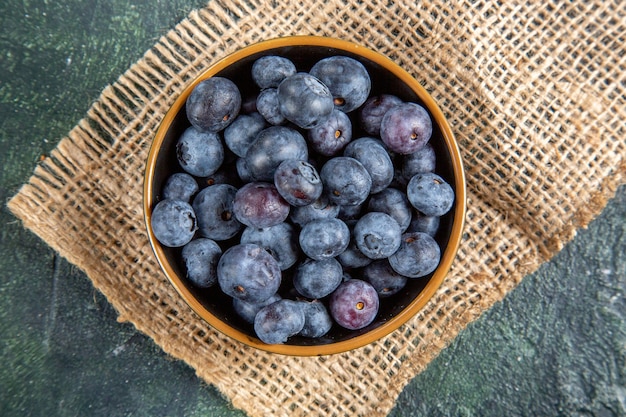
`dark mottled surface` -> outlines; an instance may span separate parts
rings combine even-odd
[[[626,416],[626,304],[626,190],[624,186],[602,214],[551,262],[524,280],[521,286],[470,326],[421,374],[407,386],[390,416]],[[170,358],[131,325],[117,323],[115,311],[93,287],[84,274],[59,257],[12,216],[3,204],[0,214],[0,359],[0,416],[242,416],[213,388],[200,381],[186,364]],[[28,179],[41,155],[50,152],[86,111],[106,85],[113,82],[161,36],[194,8],[206,4],[200,0],[78,1],[4,0],[0,5],[0,199],[5,203]]]

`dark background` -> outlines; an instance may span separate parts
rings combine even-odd
[[[115,311],[84,274],[52,251],[7,211],[6,202],[31,175],[41,156],[48,154],[81,118],[102,90],[142,56],[147,49],[193,9],[206,5],[202,0],[91,1],[3,0],[0,5],[0,196],[3,203],[0,213],[0,416],[244,416],[214,389],[198,379],[190,367],[167,356],[148,338],[128,324],[117,323]],[[626,299],[626,187],[622,187],[603,213],[556,256],[467,329],[404,390],[390,416],[626,416]]]

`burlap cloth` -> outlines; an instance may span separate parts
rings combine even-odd
[[[176,26],[100,96],[84,118],[35,171],[31,179],[8,204],[12,211],[24,224],[68,260],[83,270],[119,313],[119,321],[130,321],[171,355],[189,363],[201,378],[217,387],[236,406],[252,416],[383,416],[389,412],[402,389],[464,328],[553,255],[598,213],[625,177],[626,13],[618,1],[419,1],[307,1],[300,5],[288,1],[237,0],[213,1]],[[309,358],[282,356],[248,348],[212,330],[191,311],[161,273],[148,242],[142,214],[142,181],[147,151],[160,120],[181,89],[205,67],[226,54],[255,41],[292,34],[328,35],[354,41],[387,55],[413,74],[430,92],[446,114],[461,146],[468,182],[467,224],[462,245],[451,271],[434,298],[413,320],[381,341],[345,354]]]

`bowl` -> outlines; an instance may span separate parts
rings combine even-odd
[[[174,288],[191,308],[214,329],[247,345],[274,353],[298,356],[329,355],[347,351],[367,345],[389,334],[407,322],[423,308],[445,279],[460,244],[466,209],[465,180],[460,152],[450,127],[438,105],[417,80],[390,59],[361,45],[338,39],[314,36],[294,36],[266,40],[243,48],[214,63],[187,85],[164,116],[154,138],[146,163],[143,203],[145,222],[150,243],[163,272]],[[372,94],[387,93],[396,95],[405,101],[416,102],[427,109],[433,122],[433,134],[430,141],[437,156],[436,173],[451,185],[455,193],[455,199],[451,210],[440,219],[440,226],[435,238],[441,249],[441,257],[438,267],[428,276],[417,279],[410,279],[402,291],[390,297],[381,298],[379,314],[371,324],[359,330],[347,330],[335,324],[325,336],[319,338],[291,337],[285,344],[266,344],[257,338],[252,325],[244,321],[234,312],[231,299],[223,294],[217,285],[208,289],[200,289],[188,282],[180,249],[163,246],[155,237],[151,224],[152,209],[161,198],[161,191],[165,181],[171,173],[182,172],[175,157],[176,142],[183,131],[190,126],[185,110],[186,99],[199,82],[213,76],[226,77],[236,82],[244,100],[257,94],[258,90],[249,75],[254,61],[263,55],[278,55],[291,59],[299,71],[307,71],[317,60],[334,55],[342,55],[354,58],[362,63],[369,72],[372,82]]]

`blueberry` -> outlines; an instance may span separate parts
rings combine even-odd
[[[340,206],[339,211],[337,217],[347,223],[353,223],[361,217],[365,203],[354,205],[344,205]]]
[[[293,225],[289,223],[283,222],[276,225],[264,228],[257,228],[247,227],[243,232],[239,243],[253,243],[262,247],[272,255],[278,262],[281,270],[285,270],[295,264],[298,258],[299,253],[298,240],[298,235]]]
[[[177,142],[176,149],[177,160],[183,169],[190,174],[199,177],[206,177],[216,172],[220,167],[224,160],[224,150],[220,138],[217,133],[211,132],[201,132],[193,127],[189,127],[183,133]]]
[[[410,154],[420,149],[430,140],[432,133],[432,121],[427,111],[421,106],[415,103],[404,103],[390,109],[385,114],[381,122],[380,135],[382,140],[389,149],[400,154]]]
[[[252,182],[254,181],[253,177],[248,168],[247,163],[245,158],[238,158],[236,161],[235,166],[237,174],[237,175],[241,181],[245,183]]]
[[[280,106],[278,94],[278,90],[275,88],[269,88],[260,92],[257,97],[256,108],[257,110],[270,125],[281,125],[287,121],[280,110]]]
[[[352,124],[349,117],[342,111],[334,109],[328,118],[314,127],[308,130],[307,135],[308,142],[311,148],[319,154],[326,156],[332,156],[338,154],[349,143],[352,138]]]
[[[358,160],[348,157],[335,157],[330,159],[325,163],[320,171],[320,176],[329,199],[332,202],[339,205],[357,205],[363,203],[367,198],[370,192],[372,181],[370,176],[366,169]]]
[[[436,155],[433,147],[430,143],[426,143],[422,148],[410,154],[404,155],[401,160],[401,170],[402,174],[407,181],[415,175],[421,173],[431,172],[435,171],[436,165]]]
[[[302,329],[299,333],[300,336],[311,338],[318,338],[323,336],[329,332],[332,327],[333,322],[327,309],[323,303],[317,300],[311,301],[301,301],[305,319],[305,323]]]
[[[293,284],[298,293],[303,296],[310,299],[320,299],[332,293],[339,285],[342,281],[343,275],[342,265],[334,258],[329,258],[321,260],[306,259],[297,265],[293,278]]]
[[[274,175],[274,183],[281,196],[292,206],[303,206],[311,204],[321,196],[323,190],[323,186],[317,170],[310,163],[300,160],[290,159],[282,162],[277,168]]]
[[[167,179],[163,187],[162,194],[164,199],[173,199],[188,202],[190,202],[192,197],[198,192],[199,186],[196,180],[190,175],[186,173],[174,173]]]
[[[450,185],[441,177],[434,173],[418,174],[411,178],[407,186],[407,196],[412,206],[419,211],[427,216],[441,216],[447,213],[453,206],[455,195],[454,191]]]
[[[345,56],[332,56],[327,58],[322,59],[314,64],[309,73],[318,79],[327,86],[333,97],[333,102],[336,108],[346,113],[356,109],[366,101],[371,91],[371,80],[367,70],[358,60]]]
[[[400,167],[396,164],[394,168],[394,176],[392,181],[389,185],[389,187],[405,190],[409,179],[405,178],[402,174],[402,171]]]
[[[222,253],[220,246],[215,241],[205,238],[197,238],[186,244],[181,251],[181,255],[186,268],[186,276],[194,285],[200,288],[208,288],[214,285],[217,281],[217,264]]]
[[[284,79],[278,87],[278,94],[281,112],[285,118],[300,128],[309,129],[317,125],[330,116],[334,107],[333,98],[327,86],[323,84],[320,80],[307,73],[297,73]]]
[[[255,318],[256,314],[264,307],[268,305],[278,301],[283,298],[277,292],[266,300],[256,303],[252,302],[248,302],[237,298],[232,298],[232,302],[233,308],[237,314],[247,322],[253,325]]]
[[[244,157],[249,147],[256,137],[258,133],[266,127],[266,122],[261,114],[255,112],[250,114],[241,114],[226,128],[223,133],[225,144],[234,154],[240,157]]]
[[[186,111],[187,117],[192,125],[201,131],[217,132],[222,130],[232,123],[239,113],[242,101],[240,92],[238,88],[231,80],[221,77],[213,77],[202,81],[194,87],[186,101]]]
[[[155,237],[162,245],[170,247],[180,247],[185,245],[193,238],[198,227],[195,212],[191,205],[184,201],[169,199],[165,199],[158,202],[153,208],[151,218],[151,226]]]
[[[398,96],[387,94],[382,94],[380,95],[369,97],[359,111],[359,121],[361,126],[366,133],[375,136],[380,136],[380,127],[384,114],[391,108],[403,103],[403,102]]]
[[[199,178],[198,181],[202,187],[221,184],[229,184],[237,187],[241,180],[238,175],[236,171],[232,169],[232,164],[223,164],[221,168],[210,176]]]
[[[382,259],[388,257],[397,251],[400,246],[402,233],[398,224],[392,217],[387,214],[380,212],[369,212],[360,218],[354,227],[354,238],[357,246],[363,254],[372,259]]]
[[[198,222],[199,232],[201,236],[219,241],[227,240],[236,235],[241,230],[242,224],[235,218],[233,208],[234,200],[237,190],[234,186],[227,184],[217,184],[205,188],[197,194],[193,202],[193,207],[198,218]]]
[[[313,220],[305,224],[300,231],[299,240],[300,246],[303,252],[309,257],[316,260],[322,260],[335,257],[344,251],[348,246],[350,239],[350,232],[346,224],[341,220],[334,218],[320,219]]]
[[[288,338],[299,333],[303,329],[305,322],[305,317],[302,302],[285,299],[276,302],[264,307],[257,313],[254,323],[254,329],[257,336],[262,342],[269,344],[281,344],[286,342]]]
[[[270,183],[260,182],[253,182],[245,184],[236,193],[233,204],[233,212],[236,218],[242,223],[248,226],[258,228],[264,228],[276,225],[286,220],[289,214],[290,206],[280,195],[274,185]]]
[[[397,273],[412,278],[418,278],[428,275],[436,269],[440,261],[440,248],[436,241],[428,234],[419,232],[407,233],[402,235],[402,242],[400,248],[392,255],[388,259],[391,266]]]
[[[295,224],[302,226],[311,221],[317,219],[321,219],[336,218],[338,215],[341,207],[331,202],[326,195],[322,194],[319,198],[309,205],[296,207],[291,208],[289,219]]]
[[[256,105],[257,95],[249,95],[247,96],[242,98],[242,102],[240,112],[240,114],[248,114],[257,113]]]
[[[364,267],[365,266],[372,262],[372,259],[363,254],[358,247],[355,240],[354,235],[354,229],[352,229],[350,242],[346,250],[339,254],[337,257],[338,260],[343,267],[348,269]]]
[[[376,290],[380,297],[387,297],[395,294],[402,290],[405,287],[408,280],[405,276],[399,274],[395,271],[391,267],[387,259],[382,259],[373,262],[365,267],[363,270],[363,279],[370,283]]]
[[[277,261],[266,251],[260,246],[253,244],[237,244],[226,250],[221,257],[217,266],[218,283],[222,291],[229,296],[253,303],[263,302],[276,293],[281,283],[281,272]]]
[[[371,196],[368,202],[367,209],[369,211],[386,213],[395,219],[403,232],[409,227],[412,217],[412,208],[405,193],[395,188],[386,188],[380,192]]]
[[[440,216],[427,216],[422,213],[415,211],[410,224],[406,231],[409,232],[422,232],[428,234],[433,237],[437,234],[440,224]]]
[[[393,179],[394,173],[394,168],[393,163],[381,140],[369,137],[364,137],[355,140],[348,144],[344,151],[343,155],[358,160],[364,167],[370,176],[372,183],[370,193],[374,194],[379,192],[389,186]]]
[[[283,79],[296,73],[296,68],[292,61],[284,57],[273,55],[269,55],[258,58],[252,65],[251,73],[253,81],[262,89],[277,87]]]
[[[374,287],[366,281],[358,279],[351,279],[342,283],[332,294],[329,300],[329,312],[336,323],[345,328],[351,330],[355,330],[363,328],[372,323],[378,314],[379,306],[379,297]]]
[[[284,126],[270,126],[260,132],[255,140],[251,145],[248,150],[245,157],[248,169],[253,178],[257,181],[264,181],[273,182],[276,168],[285,160],[289,159],[304,160],[308,160],[308,148],[304,137],[296,130],[292,128]]]

